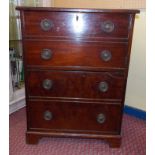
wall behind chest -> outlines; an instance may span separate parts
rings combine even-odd
[[[127,87],[126,94],[126,98],[125,103],[130,106],[135,107],[139,109],[146,110],[146,68],[146,26],[146,12],[143,10],[141,10],[141,13],[136,17],[135,21],[135,25],[134,30],[132,47],[131,52],[130,64],[129,71]]]
[[[145,8],[145,0],[54,0],[54,6],[59,7],[69,7],[74,8],[72,7],[79,8],[77,7],[82,8],[103,8],[114,9],[118,8],[139,9]]]

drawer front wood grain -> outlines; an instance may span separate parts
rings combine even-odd
[[[122,99],[122,95],[124,91],[125,80],[124,79],[124,73],[122,72],[96,72],[74,71],[64,71],[66,72],[60,71],[29,71],[28,74],[27,84],[28,88],[29,97],[46,97],[50,98],[55,97],[62,97],[81,98],[90,98],[95,99],[99,98],[104,99]]]
[[[109,105],[95,104],[81,103],[63,102],[41,101],[29,101],[29,109],[28,113],[29,129],[48,130],[52,130],[74,132],[87,132],[108,133],[119,133],[120,129],[121,113],[121,109],[119,105]]]
[[[94,42],[64,41],[26,41],[24,42],[25,48],[25,53],[26,65],[28,66],[35,67],[67,67],[65,68],[74,67],[87,67],[112,68],[124,68],[128,66],[126,66],[127,48],[127,44],[123,43],[107,43],[97,42],[99,43]],[[47,57],[47,58],[42,55],[46,53]],[[50,54],[49,56],[47,55]]]
[[[128,14],[122,14],[118,13],[114,14],[102,13],[90,13],[68,12],[40,12],[26,11],[24,14],[24,36],[28,36],[47,37],[60,37],[58,38],[65,37],[87,37],[94,38],[92,37],[99,38],[103,37],[112,38],[128,38],[128,31],[129,27],[130,17]]]

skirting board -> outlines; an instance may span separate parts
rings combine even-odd
[[[25,99],[25,97],[23,97],[15,101],[9,105],[9,114],[11,114],[15,112],[24,107],[25,107],[25,102],[26,104]]]
[[[143,120],[146,120],[146,112],[142,110],[132,107],[125,105],[124,108],[124,113],[125,113],[132,116],[136,117]]]

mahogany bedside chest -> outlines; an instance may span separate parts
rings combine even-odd
[[[77,9],[38,7],[17,7],[17,10],[20,10],[22,31],[25,80],[26,94],[27,125],[26,140],[27,144],[36,144],[40,138],[47,136],[66,137],[94,138],[103,139],[109,143],[110,147],[120,147],[121,141],[121,127],[126,85],[127,80],[131,46],[135,14],[140,12],[137,10],[118,10],[84,9]]]

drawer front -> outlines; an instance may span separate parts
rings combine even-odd
[[[91,37],[89,38],[96,37],[100,37],[119,38],[128,38],[128,28],[130,19],[128,14],[123,14],[97,13],[89,13],[67,12],[40,12],[26,11],[24,15],[24,34],[27,36],[34,36],[43,37],[47,36],[58,37]]]
[[[47,98],[58,97],[89,98],[96,99],[94,98],[107,99],[122,99],[122,97],[124,90],[124,86],[125,82],[123,72],[98,72],[66,71],[29,71],[28,74],[27,84],[29,96],[30,97],[34,96],[38,97],[49,97]]]
[[[24,42],[25,48],[25,53],[26,63],[28,66],[32,66],[53,67],[61,67],[59,66],[68,67],[88,67],[117,68],[121,68],[126,67],[127,48],[127,44],[123,43],[105,43],[97,42],[99,43],[90,42],[86,42],[60,41],[26,41]]]
[[[120,105],[104,105],[100,104],[80,103],[59,102],[45,101],[29,101],[28,108],[28,120],[29,124],[28,128],[31,129],[49,130],[66,131],[75,132],[73,131],[82,132],[92,132],[111,133],[119,133],[120,129],[121,113],[121,109]]]

